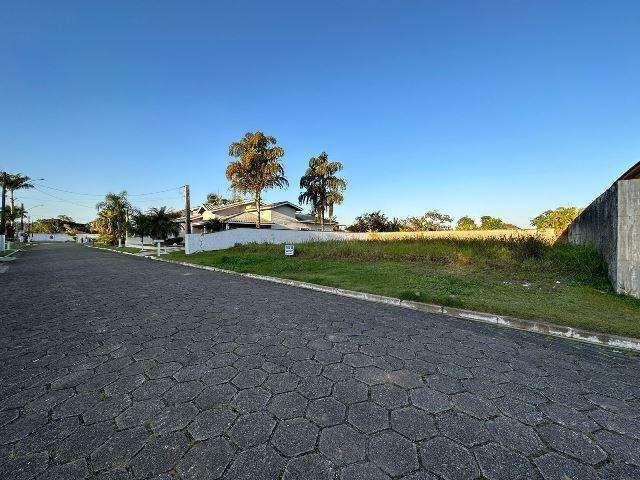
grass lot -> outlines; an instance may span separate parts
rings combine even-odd
[[[235,271],[268,275],[417,301],[526,318],[543,319],[556,323],[600,332],[640,337],[640,300],[614,293],[607,277],[607,266],[592,248],[566,245],[548,245],[533,239],[509,241],[489,240],[423,240],[309,243],[296,245],[296,257],[284,257],[282,245],[254,244],[186,256],[183,251],[169,254],[164,258],[218,267]]]

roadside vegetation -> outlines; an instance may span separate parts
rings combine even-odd
[[[607,276],[607,265],[593,248],[561,244],[550,245],[534,238],[508,240],[453,240],[350,241],[297,244],[295,257],[284,257],[282,245],[254,244],[239,246],[230,249],[198,253],[187,256],[182,252],[169,253],[165,258],[212,266],[242,272],[268,275],[422,302],[535,319],[606,333],[640,337],[640,300],[614,293]]]

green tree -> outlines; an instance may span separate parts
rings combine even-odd
[[[151,208],[147,214],[150,226],[150,232],[154,239],[165,240],[170,236],[176,236],[179,232],[179,225],[176,220],[179,215],[179,212],[175,212],[167,211],[167,208],[165,206],[158,208]]]
[[[380,211],[376,211],[371,213],[366,213],[356,218],[353,224],[346,228],[347,230],[353,232],[367,232],[371,231],[376,232],[392,232],[400,230],[400,223],[395,219],[389,220],[387,216]]]
[[[0,176],[0,185],[4,185],[5,189],[8,191],[10,199],[10,207],[9,212],[14,212],[15,208],[15,196],[14,194],[17,190],[34,188],[34,185],[30,183],[30,177],[18,173],[16,174],[8,174],[6,176]],[[12,214],[10,217],[14,217],[14,220],[9,219],[12,226],[15,218]],[[6,181],[2,179],[6,177]]]
[[[314,212],[319,220],[322,228],[324,229],[325,217],[325,213],[328,209],[329,217],[333,217],[333,205],[342,203],[343,199],[342,193],[346,188],[346,181],[335,174],[343,168],[341,162],[329,162],[327,152],[323,152],[317,157],[312,157],[309,161],[309,166],[300,180],[300,188],[304,190],[299,196],[299,202],[311,204]]]
[[[482,230],[491,230],[504,229],[509,228],[509,224],[507,224],[501,219],[497,217],[494,217],[486,215],[481,217],[481,221],[480,228]]]
[[[141,236],[141,244],[144,244],[144,236],[151,236],[151,223],[150,219],[148,215],[140,211],[135,210],[130,217],[129,222],[130,233],[137,236]]]
[[[554,210],[546,210],[531,220],[532,225],[539,229],[546,228],[552,228],[557,231],[561,231],[567,228],[580,214],[583,210],[582,208],[572,207],[559,207]]]
[[[474,219],[468,216],[462,216],[458,221],[456,226],[456,230],[474,230],[478,228],[478,227]]]
[[[451,228],[450,223],[452,222],[452,218],[448,215],[433,210],[426,212],[422,217],[410,217],[404,220],[402,228],[403,230],[412,231],[433,231],[450,230]]]
[[[253,195],[257,212],[256,228],[261,228],[261,202],[262,192],[266,189],[288,186],[288,182],[284,175],[284,168],[278,161],[284,154],[284,149],[277,145],[277,140],[272,136],[265,136],[261,131],[256,132],[248,132],[240,141],[234,142],[229,146],[229,156],[236,158],[229,163],[226,170],[226,177],[230,181],[232,189],[244,194],[249,193]]]
[[[97,217],[93,224],[95,230],[102,235],[103,240],[111,244],[116,244],[119,238],[124,243],[126,233],[128,226],[128,216],[133,210],[128,200],[127,191],[123,191],[118,194],[114,193],[110,193],[106,195],[104,200],[96,205],[98,212]]]

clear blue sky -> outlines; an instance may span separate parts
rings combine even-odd
[[[492,214],[525,227],[537,212],[564,204],[586,205],[640,157],[640,1],[421,1],[305,2],[191,2],[187,1],[35,2],[22,0],[0,4],[0,168],[47,179],[40,188],[67,202],[31,190],[20,195],[27,207],[44,203],[31,211],[34,217],[68,214],[83,222],[93,218],[95,211],[80,205],[92,206],[99,198],[46,190],[44,186],[97,194],[125,189],[138,194],[190,183],[195,204],[210,191],[226,192],[227,145],[248,131],[259,129],[276,136],[286,152],[283,162],[292,187],[284,191],[268,191],[267,200],[297,200],[298,182],[309,157],[326,150],[332,160],[342,161],[349,184],[345,204],[336,210],[343,223],[363,212],[381,209],[390,216],[404,217],[435,208],[455,216]],[[138,206],[181,205],[178,190],[147,197],[131,197]]]

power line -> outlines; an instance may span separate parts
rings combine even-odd
[[[45,186],[47,185],[41,185],[41,187],[48,189],[66,193],[78,195],[89,196],[95,196],[102,197],[106,194],[85,193],[81,192],[76,192],[55,187]],[[180,186],[152,192],[140,193],[133,194],[127,193],[127,196],[144,196],[178,190],[184,187]]]
[[[72,204],[86,208],[90,209],[95,210],[95,206],[89,206],[72,201],[60,198],[51,194],[47,192],[43,191],[36,187],[34,187],[37,191],[48,196],[60,201]]]

